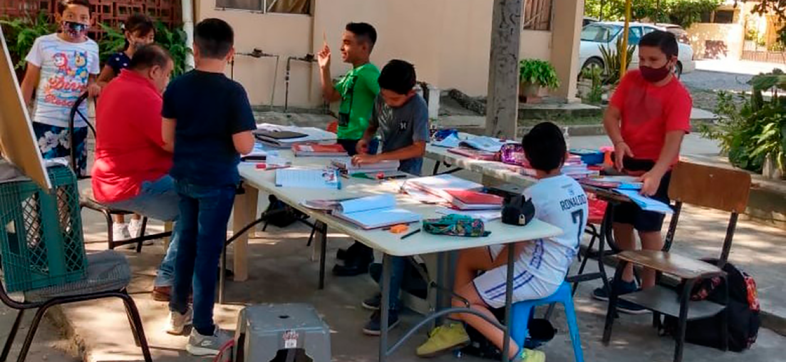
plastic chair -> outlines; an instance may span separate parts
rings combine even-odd
[[[535,306],[548,305],[555,303],[560,303],[564,306],[573,347],[575,360],[577,362],[583,362],[583,354],[576,315],[573,302],[571,286],[568,282],[563,282],[556,292],[549,297],[537,300],[523,301],[513,304],[512,309],[512,321],[511,335],[513,339],[519,346],[523,346],[528,333],[528,325],[530,314]]]

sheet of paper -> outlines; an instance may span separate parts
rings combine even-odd
[[[396,200],[394,195],[390,194],[381,194],[383,195],[378,195],[366,197],[345,201],[340,203],[340,210],[345,214],[372,211],[381,209],[392,208],[396,207]]]
[[[313,188],[340,189],[340,178],[337,170],[321,169],[276,169],[276,186],[287,187]]]
[[[454,148],[459,147],[459,145],[461,141],[456,134],[452,134],[440,141],[430,142],[434,146],[448,148]]]
[[[455,214],[468,216],[480,219],[484,221],[490,221],[495,220],[501,218],[501,210],[488,210],[466,211],[456,210],[448,208],[443,207],[437,209],[436,212],[440,214],[445,215]]]
[[[622,195],[626,196],[633,202],[639,206],[643,210],[656,212],[668,215],[674,214],[670,206],[664,203],[654,199],[641,195],[638,190],[633,190],[615,189],[616,192]]]

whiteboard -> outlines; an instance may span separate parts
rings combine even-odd
[[[0,28],[0,42],[2,46],[2,54],[0,54],[0,150],[5,158],[20,168],[25,175],[29,177],[44,189],[51,189],[51,184],[43,160],[38,147],[28,112],[21,95],[21,90],[12,63],[4,35]]]

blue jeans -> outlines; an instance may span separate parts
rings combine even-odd
[[[216,290],[217,275],[216,271],[226,238],[227,224],[233,205],[236,190],[236,186],[202,186],[183,181],[176,181],[175,185],[180,198],[180,218],[176,228],[180,235],[180,245],[176,257],[173,289],[169,309],[184,314],[188,308],[188,297],[193,285],[193,327],[202,335],[212,335],[214,329],[213,312]]]
[[[179,214],[179,207],[180,197],[175,190],[174,181],[168,174],[157,180],[142,183],[139,195],[127,200],[105,204],[110,207],[133,212],[154,219],[164,221],[177,221]],[[179,234],[176,228],[172,234],[168,250],[157,272],[157,276],[154,283],[155,287],[163,287],[172,286],[174,279],[175,258],[179,245]]]
[[[408,262],[406,257],[398,257],[392,256],[391,261],[390,300],[390,309],[395,310],[400,310],[399,294]],[[412,159],[402,160],[400,164],[399,171],[406,172],[415,175],[420,175],[423,161],[423,158],[414,158]]]

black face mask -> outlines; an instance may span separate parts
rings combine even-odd
[[[81,23],[68,21],[63,21],[62,26],[63,30],[69,37],[76,38],[80,38],[86,34],[88,29],[87,25]]]

